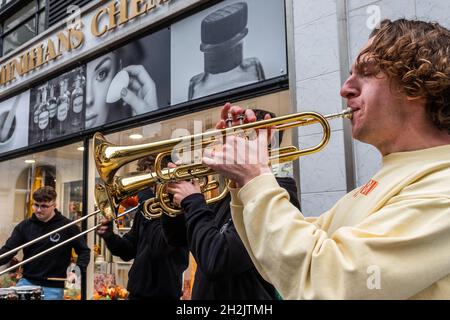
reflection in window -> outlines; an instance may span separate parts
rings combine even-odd
[[[38,27],[38,34],[44,32],[46,28],[46,14],[44,10],[43,12],[39,13],[39,17],[38,22],[39,20]]]
[[[33,18],[27,22],[16,29],[10,33],[4,38],[3,47],[4,55],[12,51],[16,48],[22,44],[28,41],[34,37],[36,33],[35,26],[35,19]]]
[[[7,19],[0,23],[0,36],[2,43],[2,54],[4,55],[9,53],[22,45],[37,35],[45,30],[47,22],[46,20],[45,0],[30,0],[26,1],[21,1],[21,6],[13,14],[9,15]]]
[[[71,181],[63,183],[63,191],[64,199],[69,199],[67,203],[67,208],[66,212],[69,219],[74,220],[79,220],[82,216],[82,199],[83,195],[82,180],[78,180],[74,181]],[[82,228],[81,221],[78,225],[80,229]]]
[[[12,29],[20,24],[30,17],[34,14],[37,8],[37,5],[35,1],[32,1],[25,6],[7,19],[5,21],[3,25],[4,27],[4,32],[6,32]]]

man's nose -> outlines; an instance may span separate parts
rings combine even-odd
[[[344,98],[349,99],[358,96],[360,92],[356,84],[356,81],[350,76],[344,83],[341,88],[340,93],[340,95]]]

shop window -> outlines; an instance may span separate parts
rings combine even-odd
[[[116,145],[123,146],[128,146],[147,143],[161,142],[172,138],[194,134],[198,131],[214,130],[216,123],[219,119],[222,106],[217,107],[185,115],[155,123],[114,133],[106,136],[106,140]],[[95,258],[95,270],[93,292],[87,293],[87,297],[94,296],[100,297],[103,293],[94,291],[107,286],[117,287],[115,286],[126,287],[128,279],[128,273],[133,261],[124,262],[118,257],[112,256],[101,238],[95,235],[95,246],[97,250]],[[236,105],[244,107],[266,110],[274,113],[278,116],[292,113],[288,90],[241,101],[231,101]],[[191,255],[188,269],[183,273],[183,299],[190,300],[196,265],[195,261]],[[137,169],[137,161],[132,161],[119,169],[115,176],[117,178],[138,174]],[[284,134],[282,146],[292,145],[292,134],[287,130]],[[123,228],[121,224],[115,224],[115,232],[122,235],[127,232],[129,228]],[[221,190],[214,190],[205,196],[214,198]],[[215,175],[211,178],[225,185],[224,179]],[[92,178],[90,184],[102,182],[98,176]],[[138,140],[132,137],[137,132],[142,133],[142,137]],[[89,211],[98,209],[91,202]],[[288,174],[293,175],[291,164]],[[88,157],[93,159],[93,154]],[[98,214],[97,219],[102,218]]]
[[[2,8],[6,6],[6,5],[12,1],[13,0],[0,0],[0,8]]]
[[[28,189],[29,179],[32,175],[31,170],[33,169],[30,167],[22,170],[17,179],[15,188],[14,203],[14,214],[12,222],[16,224],[22,221],[26,217],[28,212],[27,205],[29,202],[29,191]]]
[[[46,18],[45,1],[32,0],[23,4],[21,1],[21,6],[15,6],[18,8],[11,13],[8,13],[7,17],[1,24],[1,33],[2,55],[5,55],[19,47],[46,29]]]
[[[63,190],[64,198],[69,200],[65,204],[67,207],[64,208],[68,215],[68,218],[72,220],[76,220],[82,217],[82,195],[83,197],[82,188],[82,180],[75,181],[71,181],[63,183]],[[79,226],[81,229],[81,224]]]
[[[24,219],[31,217],[33,211],[32,207],[31,194],[37,189],[42,186],[48,185],[49,186],[56,187],[55,183],[56,179],[56,168],[51,165],[33,165],[22,170],[16,182],[14,214],[14,222],[18,223]]]
[[[2,178],[0,182],[0,245],[3,245],[15,226],[23,220],[32,214],[32,207],[31,198],[32,192],[41,186],[47,185],[55,187],[57,194],[57,208],[67,217],[72,218],[70,208],[81,209],[81,203],[83,192],[81,183],[83,175],[83,153],[77,150],[78,144],[74,144],[9,160],[0,162],[0,174]]]

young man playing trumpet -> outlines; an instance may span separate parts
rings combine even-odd
[[[437,24],[400,19],[395,21],[386,20],[375,30],[354,63],[349,77],[342,86],[341,93],[353,111],[352,134],[355,139],[374,145],[384,157],[382,167],[371,179],[369,188],[363,186],[352,191],[337,202],[334,207],[317,218],[306,218],[289,202],[287,193],[279,186],[269,170],[267,153],[256,163],[250,164],[239,158],[242,154],[258,152],[258,144],[267,146],[267,135],[261,131],[257,139],[245,141],[239,137],[229,137],[221,152],[205,154],[204,163],[221,174],[234,181],[231,193],[231,207],[234,224],[257,269],[266,280],[272,283],[285,299],[448,299],[450,295],[450,39],[450,31]],[[255,121],[254,112],[226,104],[218,128],[223,127],[227,114],[231,112],[237,125],[239,115],[245,112],[248,121]],[[240,144],[246,148],[238,152],[229,152]]]

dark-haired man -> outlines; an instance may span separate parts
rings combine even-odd
[[[184,216],[178,216],[173,218],[163,214],[161,218],[153,219],[145,218],[143,205],[146,200],[155,196],[153,189],[150,187],[138,192],[139,208],[135,215],[131,229],[122,237],[114,233],[112,222],[106,219],[102,220],[103,225],[98,228],[97,233],[104,239],[107,246],[113,255],[121,257],[125,261],[134,260],[128,275],[129,279],[127,285],[127,289],[130,293],[128,299],[133,300],[179,300],[182,295],[182,274],[188,265],[188,249],[186,245],[186,233],[184,227]],[[154,157],[148,156],[137,160],[137,170],[141,172],[151,172],[154,162]]]

